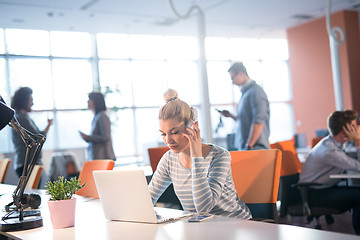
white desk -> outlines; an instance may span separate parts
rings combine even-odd
[[[297,239],[302,240],[306,239],[329,240],[354,240],[360,238],[355,235],[343,234],[294,226],[233,219],[221,217],[215,217],[207,221],[199,223],[188,223],[186,219],[174,222],[161,224],[153,224],[133,223],[105,220],[99,200],[86,201],[86,199],[79,197],[77,201],[75,227],[60,229],[53,229],[51,223],[49,214],[46,203],[46,199],[42,197],[42,208],[41,208],[44,226],[39,228],[29,230],[4,233],[22,239],[45,239],[49,240],[94,239],[135,239],[144,240],[148,239],[155,240],[175,239],[184,240],[195,240],[200,239],[213,240],[225,239],[258,240]],[[0,190],[4,189],[0,184]]]
[[[360,178],[360,173],[354,173],[348,174],[344,173],[346,174],[336,174],[330,175],[330,178],[335,179],[341,179],[346,178],[353,179]]]

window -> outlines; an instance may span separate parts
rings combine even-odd
[[[87,143],[80,138],[79,131],[90,132],[93,113],[87,110],[88,92],[100,90],[104,93],[112,126],[112,135],[114,150],[120,164],[146,159],[147,148],[163,144],[159,129],[158,115],[159,107],[164,104],[163,94],[168,87],[176,89],[181,99],[202,110],[201,86],[198,62],[198,43],[196,37],[99,33],[93,36],[89,33],[14,29],[0,29],[0,94],[7,100],[19,86],[28,86],[33,89],[34,104],[31,116],[40,129],[44,129],[49,117],[54,119],[53,125],[50,129],[44,149],[87,148]],[[274,141],[292,138],[294,132],[291,88],[289,79],[287,42],[283,39],[268,39],[209,37],[205,39],[210,107],[209,111],[214,142],[221,145],[228,134],[234,133],[236,124],[232,119],[221,117],[216,109],[227,109],[235,114],[237,103],[241,96],[239,88],[233,85],[227,71],[233,61],[243,61],[250,77],[263,87],[269,97],[271,112],[271,132],[270,141]],[[4,129],[0,134],[0,153],[13,151],[10,135],[10,129]]]
[[[99,33],[101,34],[97,34],[97,44],[98,56],[101,58],[113,58],[128,59],[130,55],[129,52],[129,40],[128,35],[122,34],[109,34]]]
[[[157,60],[164,59],[164,39],[162,36],[142,35],[130,35],[129,41],[130,57],[133,59],[152,59]]]
[[[106,104],[108,108],[116,107],[120,108],[125,107],[129,107],[133,106],[133,93],[132,88],[130,68],[130,64],[128,61],[116,60],[99,60],[99,70],[100,84],[102,88],[103,92],[106,92]]]
[[[206,38],[205,40],[206,54],[206,59],[209,60],[229,60],[230,58],[230,51],[229,44],[230,46],[229,39],[225,38],[218,38],[212,37],[210,38]]]
[[[91,57],[91,39],[89,33],[75,32],[63,32],[53,31],[50,32],[51,48],[51,55],[59,57],[84,57],[86,58]]]
[[[49,59],[24,58],[14,58],[9,60],[9,73],[11,89],[13,93],[20,87],[31,87],[33,91],[34,104],[33,109],[38,110],[53,109],[53,89],[51,77],[51,65]]]
[[[91,64],[86,60],[74,60],[57,59],[53,61],[53,71],[54,87],[53,89],[54,93],[55,105],[57,109],[77,109],[86,108],[87,105],[88,95],[93,89],[92,76]]]
[[[5,32],[7,51],[9,54],[22,55],[44,56],[48,56],[50,51],[49,50],[49,34],[47,31],[39,30],[34,30],[12,29],[6,29]]]
[[[167,36],[164,40],[165,45],[164,54],[165,58],[171,60],[194,60],[198,59],[198,52],[197,39],[194,37],[185,37]]]
[[[0,28],[0,54],[4,54],[5,52],[4,36],[4,32],[3,29]]]

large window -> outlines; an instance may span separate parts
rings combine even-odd
[[[53,118],[54,122],[48,134],[44,149],[64,149],[84,147],[88,146],[80,137],[78,131],[89,132],[93,114],[87,110],[88,93],[94,90],[101,90],[106,96],[106,100],[112,125],[112,134],[115,153],[119,161],[142,161],[148,147],[163,144],[159,132],[158,109],[164,103],[162,95],[167,88],[177,89],[180,98],[201,110],[210,111],[213,139],[224,139],[226,135],[234,132],[235,122],[228,118],[221,118],[216,109],[227,109],[234,112],[238,101],[241,96],[238,87],[233,86],[227,71],[233,61],[243,61],[251,78],[265,89],[271,104],[271,141],[290,139],[294,133],[291,88],[289,80],[287,42],[283,39],[206,38],[206,52],[208,75],[210,110],[202,109],[202,100],[200,95],[198,43],[196,37],[145,35],[110,34],[101,33],[94,35],[88,33],[11,29],[0,29],[0,93],[8,103],[16,89],[21,86],[30,86],[34,92],[34,103],[32,117],[40,129],[46,127],[46,118]],[[13,151],[9,128],[0,132],[0,153]]]

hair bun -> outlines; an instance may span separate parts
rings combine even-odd
[[[163,97],[166,102],[167,103],[174,100],[178,98],[178,94],[177,94],[176,90],[172,89],[168,89],[163,95]]]

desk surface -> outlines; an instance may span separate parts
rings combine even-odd
[[[102,210],[101,205],[99,200],[91,200],[81,197],[77,197],[76,216],[75,227],[60,229],[53,229],[51,223],[46,201],[46,196],[42,196],[42,202],[41,209],[44,225],[43,227],[22,231],[2,233],[21,239],[81,239],[137,239],[141,240],[152,239],[156,240],[171,239],[191,240],[198,239],[205,239],[209,240],[216,239],[243,239],[261,240],[265,239],[269,240],[282,239],[299,239],[336,240],[340,239],[345,240],[360,239],[355,235],[344,234],[293,226],[252,221],[234,219],[222,217],[215,217],[207,221],[198,223],[189,223],[186,219],[168,223],[158,224],[153,224],[135,223],[115,221],[109,221],[105,219]],[[0,191],[4,193],[3,189],[7,191],[11,188],[0,183]],[[3,197],[8,197],[4,195],[0,198],[0,203],[3,204]],[[11,191],[9,194],[11,198]]]
[[[330,178],[335,179],[337,179],[342,178],[340,179],[347,178],[360,178],[360,173],[346,173],[344,174],[336,174],[330,175]]]

